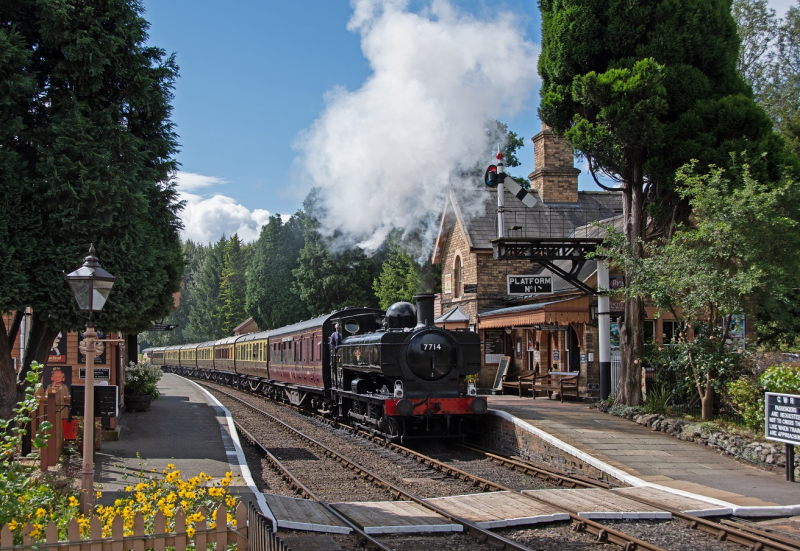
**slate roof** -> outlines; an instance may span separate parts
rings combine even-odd
[[[455,306],[457,307],[451,309],[434,320],[434,324],[450,322],[448,323],[459,322],[469,322],[470,318],[460,306]]]
[[[542,203],[536,191],[531,191],[537,198],[537,204],[532,208],[527,207],[518,199],[506,190],[504,194],[506,237],[588,237],[597,229],[590,226],[590,221],[608,219],[622,214],[622,196],[620,192],[589,191],[579,191],[577,203]],[[472,200],[462,191],[457,193],[451,190],[450,197],[458,218],[467,231],[471,248],[491,250],[491,240],[497,237],[497,190],[489,188],[476,188],[475,193],[484,194],[483,207],[476,216],[466,216],[459,204]],[[521,226],[519,230],[510,231],[508,227]]]

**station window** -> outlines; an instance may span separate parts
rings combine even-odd
[[[644,338],[645,342],[651,342],[649,343],[655,342],[655,320],[645,320],[644,331]]]
[[[678,322],[673,320],[668,321],[664,320],[662,323],[662,344],[672,344],[677,338],[679,333]]]

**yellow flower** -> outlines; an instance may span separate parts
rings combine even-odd
[[[73,496],[70,496],[68,503],[70,507],[78,506],[79,504],[79,500]]]
[[[216,527],[216,523],[212,521],[210,523],[209,521],[208,528],[211,529],[215,529]]]
[[[233,477],[233,473],[231,471],[227,471],[225,475],[226,478],[231,478]]]
[[[96,498],[99,499],[102,497],[102,492],[98,491],[96,493]]]
[[[8,525],[11,531],[15,531],[19,525],[16,521],[12,520]]]
[[[187,530],[187,536],[191,538],[192,537],[193,537],[195,533],[195,529],[192,527],[188,527]]]
[[[46,510],[42,508],[38,508],[35,514],[37,518],[40,518],[45,516],[46,514]]]
[[[174,470],[176,468],[174,464],[173,463],[169,463],[166,468],[168,470]]]

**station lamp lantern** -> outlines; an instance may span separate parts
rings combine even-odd
[[[76,301],[80,311],[89,312],[89,319],[84,336],[86,364],[85,377],[84,410],[83,458],[81,476],[82,483],[80,506],[83,515],[89,515],[93,507],[94,489],[94,464],[93,460],[94,436],[94,362],[97,334],[94,330],[92,319],[93,313],[101,311],[107,300],[116,278],[101,267],[96,256],[94,246],[90,245],[89,254],[80,268],[64,276]]]
[[[94,246],[90,245],[89,254],[80,268],[64,276],[77,303],[79,311],[90,312],[90,320],[93,313],[101,311],[105,304],[114,284],[116,278],[101,267],[96,256]]]

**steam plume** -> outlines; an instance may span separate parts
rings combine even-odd
[[[304,183],[320,189],[318,200],[326,214],[321,220],[323,234],[342,236],[336,242],[349,246],[356,244],[368,250],[376,250],[393,228],[430,234],[436,230],[448,185],[471,188],[477,202],[486,196],[474,183],[464,181],[464,172],[488,161],[488,152],[498,141],[487,134],[487,121],[512,117],[530,101],[537,84],[536,64],[539,48],[527,40],[510,12],[501,12],[480,20],[455,8],[448,0],[434,0],[418,13],[410,11],[406,0],[352,0],[353,14],[347,29],[360,34],[363,52],[373,72],[360,89],[351,92],[340,88],[327,92],[325,112],[297,139],[298,167]]]

